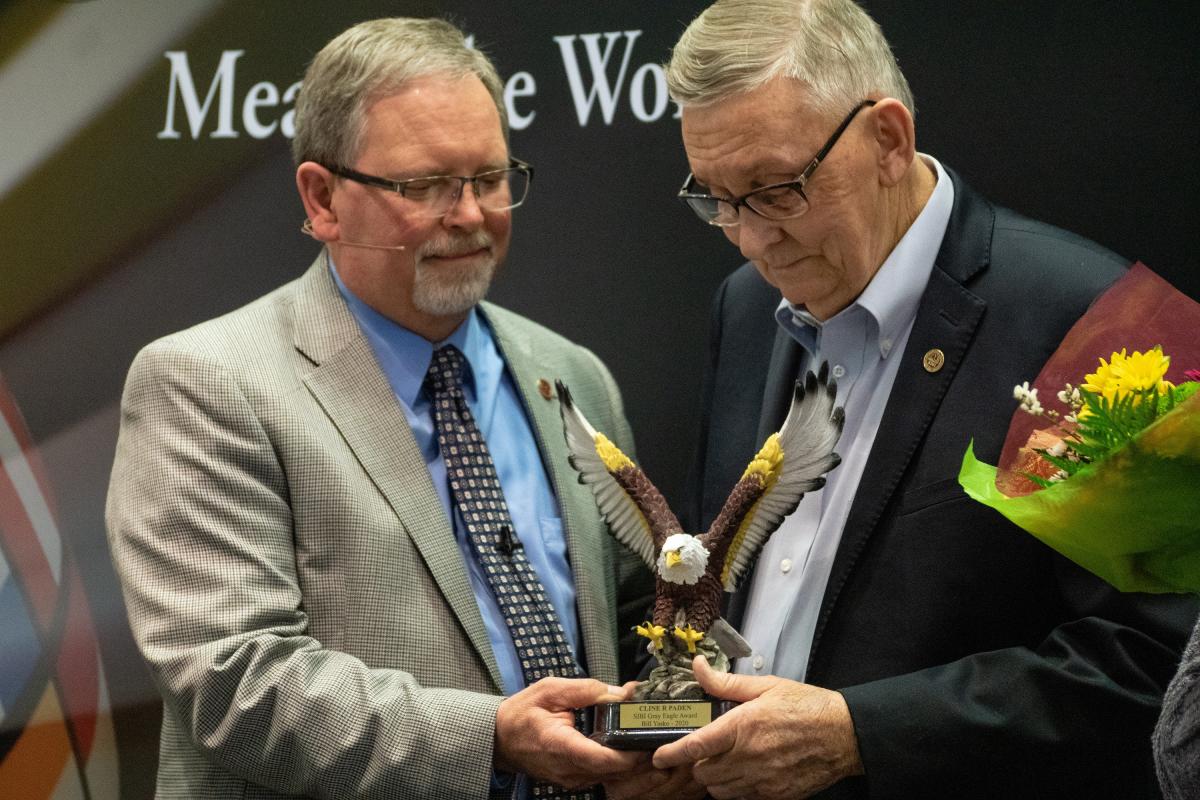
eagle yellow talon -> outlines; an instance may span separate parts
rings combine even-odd
[[[647,621],[642,625],[636,626],[635,630],[638,635],[643,636],[651,640],[656,650],[661,650],[663,647],[662,640],[665,635],[665,628]]]
[[[689,653],[696,653],[696,643],[700,641],[704,638],[704,632],[696,631],[689,623],[685,629],[676,626],[674,630],[674,635],[686,643]]]

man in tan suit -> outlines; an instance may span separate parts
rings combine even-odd
[[[296,107],[297,184],[308,216],[305,228],[326,246],[305,275],[240,310],[153,343],[139,354],[129,375],[107,512],[109,538],[137,641],[165,698],[158,796],[456,798],[497,796],[586,797],[547,785],[582,786],[638,768],[644,761],[596,745],[575,730],[572,711],[612,694],[618,675],[618,597],[637,615],[649,579],[614,543],[568,464],[552,382],[565,381],[587,416],[628,451],[633,443],[615,384],[592,353],[482,299],[509,242],[511,210],[522,202],[533,168],[509,156],[500,81],[492,65],[450,25],[436,20],[389,19],[359,24],[319,52],[307,74]],[[444,432],[443,407],[430,382],[448,352],[463,365],[459,395],[486,445],[484,480],[498,481],[503,524],[480,532],[472,525],[479,509]],[[538,651],[514,617],[541,623],[560,666],[534,670]],[[526,583],[528,619],[504,604],[509,579]]]

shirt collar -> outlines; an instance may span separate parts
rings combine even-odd
[[[422,388],[434,350],[450,343],[458,348],[466,358],[463,375],[464,390],[470,395],[486,394],[500,381],[494,370],[479,367],[487,362],[487,354],[495,348],[486,325],[476,308],[471,309],[466,319],[444,341],[432,342],[376,311],[355,295],[343,282],[331,257],[329,261],[331,273],[339,291],[370,342],[399,399],[411,408],[423,400]]]
[[[926,204],[858,298],[826,323],[865,312],[870,319],[881,358],[886,359],[897,341],[914,319],[948,224],[954,198],[954,190],[951,180],[939,162],[931,156],[918,154],[936,172],[937,182]],[[800,305],[794,305],[783,299],[776,311],[777,323],[810,353],[816,354],[823,324]]]

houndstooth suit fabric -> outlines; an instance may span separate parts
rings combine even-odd
[[[120,433],[106,512],[109,541],[134,635],[164,697],[158,794],[162,798],[272,798],[305,796],[375,798],[480,798],[488,796],[500,675],[454,536],[403,414],[369,346],[338,293],[323,254],[304,276],[240,310],[150,344],[133,362],[123,398]],[[645,586],[644,572],[616,547],[567,461],[557,405],[537,392],[539,378],[564,380],[587,415],[629,449],[630,433],[612,377],[593,354],[529,321],[490,304],[481,305],[526,407],[559,502],[575,583],[584,657],[589,675],[610,682],[617,680],[618,592],[635,615]]]

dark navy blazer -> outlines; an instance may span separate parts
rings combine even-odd
[[[839,547],[823,601],[809,664],[808,682],[842,691],[853,716],[867,776],[835,786],[822,797],[1157,797],[1149,740],[1164,689],[1173,674],[1197,608],[1191,599],[1120,594],[964,494],[955,480],[970,439],[980,460],[996,464],[1014,408],[1012,386],[1033,378],[1092,300],[1123,273],[1129,262],[1087,240],[992,205],[949,171],[956,193],[951,218]],[[747,263],[725,281],[716,297],[699,450],[692,472],[689,522],[703,531],[764,438],[782,423],[800,359],[800,348],[774,321],[780,295]],[[946,363],[934,374],[923,369],[922,358],[933,347],[943,351]],[[727,616],[739,626],[749,579],[731,602]]]

